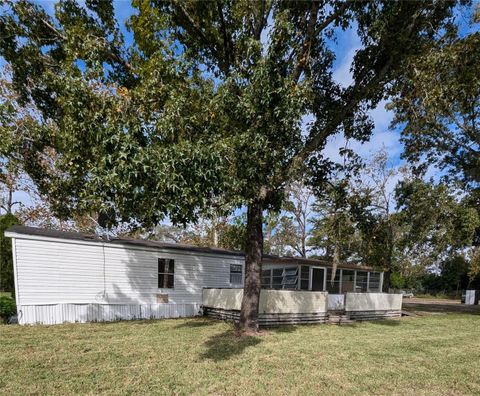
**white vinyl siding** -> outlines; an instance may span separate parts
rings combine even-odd
[[[90,243],[81,243],[74,241],[57,239],[53,240],[25,239],[16,237],[15,241],[16,249],[17,295],[19,305],[36,305],[69,303],[82,304],[156,304],[157,293],[167,293],[171,304],[202,304],[202,287],[242,287],[242,284],[234,285],[230,284],[230,264],[243,265],[243,257],[192,252],[182,252],[172,249],[157,249],[141,248],[94,242]],[[158,289],[158,258],[174,259],[175,263],[175,289]]]

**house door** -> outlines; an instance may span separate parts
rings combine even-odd
[[[311,280],[311,290],[314,291],[324,291],[325,271],[323,268],[320,268],[312,267]]]

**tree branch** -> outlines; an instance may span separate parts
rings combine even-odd
[[[227,76],[229,73],[231,62],[233,55],[233,44],[230,39],[228,35],[224,16],[223,13],[221,1],[217,1],[217,7],[220,18],[222,35],[223,36],[224,50],[224,54],[226,65],[225,65],[227,72]]]
[[[310,17],[308,22],[305,40],[302,51],[297,58],[297,64],[292,74],[292,78],[294,81],[298,81],[307,63],[309,58],[313,40],[316,38],[314,37],[326,28],[334,21],[345,12],[348,4],[346,1],[341,4],[339,8],[328,17],[316,28],[319,6],[318,1],[313,1],[311,6]]]
[[[271,11],[273,4],[271,1],[267,10],[266,5],[266,0],[262,0],[261,10],[261,14],[259,19],[258,20],[254,35],[257,41],[259,41],[261,37],[261,34],[268,20],[268,17]]]
[[[183,28],[191,30],[192,35],[197,35],[203,42],[206,47],[210,50],[212,54],[218,61],[218,65],[221,71],[228,75],[229,70],[228,63],[223,60],[221,55],[215,45],[212,46],[211,40],[206,35],[202,28],[195,21],[179,1],[173,0],[172,3],[177,9],[188,26]]]
[[[130,71],[132,68],[129,62],[122,58],[114,51],[110,48],[110,44],[105,37],[99,37],[107,44],[106,49],[107,49],[109,58],[113,61],[123,66]],[[60,39],[63,41],[67,41],[67,37],[64,33],[60,31],[48,21],[41,17],[41,22],[49,29]]]
[[[394,62],[393,56],[390,55],[376,75],[368,82],[364,85],[360,86],[363,79],[358,79],[350,91],[350,99],[340,112],[339,110],[335,115],[322,130],[310,139],[305,145],[288,163],[285,168],[291,173],[300,166],[311,153],[323,145],[326,140],[338,127],[347,116],[358,106],[360,102],[368,97],[368,92],[371,90],[385,78],[390,70]],[[422,10],[420,8],[412,17],[410,24],[405,29],[408,38],[409,37]]]

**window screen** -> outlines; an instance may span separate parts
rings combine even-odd
[[[368,273],[364,271],[357,271],[356,280],[356,284],[355,291],[358,292],[367,292]]]
[[[309,288],[310,266],[301,266],[301,270],[300,289],[303,290],[308,290]]]
[[[166,259],[158,258],[158,288],[174,288],[174,259]]]
[[[298,280],[298,267],[288,267],[284,269],[283,286],[284,289],[295,289],[297,288]]]
[[[341,286],[342,293],[349,292],[353,292],[354,290],[355,271],[353,270],[347,270],[343,269],[342,272],[342,288]]]
[[[262,270],[261,277],[261,288],[284,289],[297,289],[299,277],[299,272],[298,267],[281,267],[277,268]]]
[[[242,265],[235,264],[231,264],[230,267],[230,283],[233,284],[241,285],[243,280],[242,273]]]
[[[283,279],[283,268],[276,268],[272,270],[272,286],[270,286],[274,289],[282,289]]]
[[[337,269],[335,272],[335,276],[333,281],[333,283],[331,278],[332,276],[332,269],[328,267],[327,272],[327,282],[326,287],[328,292],[336,294],[340,293],[340,271],[342,270]]]
[[[369,278],[369,283],[368,290],[371,292],[381,292],[380,287],[380,273],[378,272],[371,272]]]
[[[267,270],[262,270],[261,279],[261,287],[264,288],[271,288],[271,278],[272,270],[270,269],[265,269]]]

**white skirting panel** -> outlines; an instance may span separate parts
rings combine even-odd
[[[68,303],[64,304],[34,305],[22,305],[17,308],[19,324],[52,324],[71,323],[104,322],[126,320],[176,318],[196,316],[200,314],[201,308],[201,304],[144,304],[140,305],[104,304],[77,304]]]

